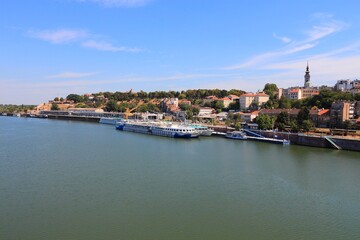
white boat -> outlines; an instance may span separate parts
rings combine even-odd
[[[240,131],[232,131],[234,132],[230,132],[226,133],[225,137],[227,138],[241,140],[246,140],[247,138],[246,134],[244,133],[246,132]]]
[[[117,123],[116,128],[117,130],[134,132],[147,134],[161,136],[177,138],[195,138],[199,137],[200,133],[193,128],[187,126],[176,124],[166,124],[158,122],[141,122],[121,121]]]
[[[101,119],[100,117],[99,123],[103,124],[116,125],[117,122],[121,120],[122,119],[111,117],[102,117]]]
[[[213,133],[214,132],[213,129],[211,129],[206,126],[200,125],[190,124],[189,126],[195,129],[200,132],[200,135],[203,136],[211,136]]]

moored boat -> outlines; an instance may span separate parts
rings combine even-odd
[[[200,132],[200,135],[203,136],[211,136],[213,133],[214,132],[212,128],[211,130],[209,127],[201,125],[190,124],[189,126],[195,129]]]
[[[103,124],[116,125],[117,122],[121,120],[122,119],[111,117],[101,117],[99,121],[99,123]]]
[[[169,137],[178,138],[195,138],[199,137],[200,133],[193,128],[187,126],[175,124],[167,124],[156,122],[137,122],[121,121],[117,123],[116,128],[118,130],[133,132],[148,134],[153,135]]]
[[[246,134],[244,133],[246,132],[240,131],[232,131],[234,132],[230,132],[226,133],[225,137],[227,138],[241,140],[246,140],[247,138]]]

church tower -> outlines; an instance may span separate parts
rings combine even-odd
[[[304,78],[305,78],[304,84],[304,88],[308,88],[311,87],[310,77],[309,64],[307,63],[306,71],[305,74]]]

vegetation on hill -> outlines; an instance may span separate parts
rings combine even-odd
[[[35,107],[35,105],[4,105],[0,104],[0,113],[7,113],[11,114],[12,113],[26,113],[30,110],[33,110]]]
[[[199,99],[203,99],[208,96],[215,96],[219,98],[222,98],[232,94],[239,96],[245,92],[241,90],[234,89],[230,90],[210,89],[196,89],[198,90],[174,91],[163,91],[147,92],[141,91],[136,93],[132,92],[114,92],[116,93],[107,92],[96,94],[94,95],[102,95],[109,100],[124,101],[136,100],[153,99],[173,98],[186,99],[192,101]]]
[[[239,96],[245,93],[244,91],[236,89],[227,90],[213,89],[192,89],[184,91],[163,91],[147,92],[141,91],[136,93],[131,91],[127,92],[101,92],[92,94],[91,100],[88,96],[83,96],[76,94],[70,94],[65,98],[77,104],[76,107],[83,108],[88,107],[103,108],[107,111],[116,111],[123,112],[127,108],[131,109],[135,107],[137,102],[143,101],[142,105],[138,107],[136,111],[143,112],[151,112],[160,111],[159,105],[151,101],[154,100],[159,100],[157,103],[162,99],[167,98],[174,98],[190,100],[193,105],[199,105],[212,107],[219,111],[221,111],[224,107],[221,102],[216,101],[208,105],[203,105],[203,99],[208,96],[214,96],[218,98],[222,98],[231,95],[235,95]],[[238,104],[231,104],[228,109],[238,110],[239,108]],[[63,100],[57,97],[53,100],[55,101]]]

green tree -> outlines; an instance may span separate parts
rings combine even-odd
[[[212,102],[212,107],[216,109],[217,111],[220,110],[221,111],[224,107],[224,103],[222,101],[218,101],[216,100]]]
[[[192,107],[191,112],[192,110],[193,115],[196,116],[199,114],[200,110],[198,107]]]
[[[275,127],[279,129],[278,130],[282,131],[286,130],[284,129],[291,124],[290,115],[289,116],[288,112],[281,112],[277,117],[275,121]]]
[[[305,120],[309,120],[310,119],[309,110],[306,108],[302,108],[299,112],[297,116],[297,119],[298,125],[302,125],[302,124]]]
[[[240,110],[240,106],[239,102],[231,102],[228,107],[229,110],[236,110],[234,111]]]
[[[296,121],[291,121],[291,131],[294,132],[298,132],[299,131],[299,127]]]
[[[76,103],[83,102],[84,99],[83,96],[82,96],[75,94],[69,94],[66,98],[67,100],[71,100],[75,102]]]
[[[55,96],[54,101],[59,101],[59,99],[60,98],[56,97]]]
[[[290,99],[284,97],[281,97],[280,101],[279,99],[279,108],[290,109],[291,107],[291,103]]]
[[[52,110],[56,111],[54,110],[60,110],[59,106],[57,105],[59,104],[52,104],[51,109]]]
[[[181,103],[179,106],[182,111],[186,111],[190,109],[191,107],[192,106],[184,103]]]
[[[258,110],[259,108],[259,103],[255,101],[251,103],[249,107],[250,110]]]
[[[356,93],[354,96],[354,98],[356,101],[360,101],[360,93]]]
[[[351,129],[352,128],[352,124],[350,120],[345,120],[342,125],[343,128],[346,129]]]
[[[259,126],[260,129],[266,130],[273,129],[274,127],[275,120],[274,118],[267,115],[262,114],[257,117],[256,117],[255,121]]]
[[[304,120],[301,125],[301,127],[303,130],[303,131],[307,132],[313,127],[313,123],[309,120]]]
[[[278,92],[278,88],[276,84],[272,83],[266,83],[264,87],[263,91],[270,96],[270,97],[275,95],[276,92]]]
[[[118,108],[117,101],[115,100],[109,100],[106,105],[105,107],[105,111],[110,112],[114,112],[118,110]]]

